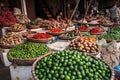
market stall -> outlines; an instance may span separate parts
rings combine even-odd
[[[2,16],[0,16],[0,21],[2,28],[3,35],[0,39],[0,43],[1,51],[0,56],[5,66],[10,68],[11,79],[14,80],[51,80],[49,79],[56,80],[60,79],[71,80],[95,80],[99,79],[102,80],[114,80],[115,76],[115,72],[116,72],[120,73],[120,69],[118,65],[120,64],[119,59],[120,52],[119,49],[120,45],[119,41],[120,39],[119,35],[120,33],[120,29],[119,24],[110,21],[110,20],[103,16],[96,17],[86,17],[86,16],[80,21],[72,21],[72,18],[59,21],[58,21],[54,19],[48,20],[40,18],[35,19],[37,20],[32,21],[25,15],[20,12],[19,9],[15,8],[14,15],[14,17],[12,12],[8,10],[6,10],[2,12]],[[87,16],[87,11],[86,14]]]

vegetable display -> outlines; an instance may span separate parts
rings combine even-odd
[[[96,27],[97,28],[92,28],[89,32],[89,33],[94,35],[95,33],[95,35],[98,34],[102,34],[102,30],[100,28]]]
[[[35,22],[33,21],[26,24],[26,25],[28,29],[36,29],[41,27]]]
[[[35,75],[38,79],[35,80],[110,80],[111,78],[111,71],[109,67],[110,66],[108,66],[100,60],[98,58],[94,58],[80,52],[74,51],[75,52],[64,51],[60,51],[56,52],[56,53],[49,56],[43,58],[36,63],[35,70]]]
[[[24,24],[30,22],[31,21],[26,15],[22,14],[18,15],[15,16],[17,20],[17,22]]]
[[[15,23],[16,21],[16,19],[13,15],[11,11],[7,10],[3,10],[0,16],[0,23],[3,25],[10,25]]]
[[[51,30],[50,31],[50,32],[55,33],[64,32],[64,30],[60,29],[53,29]]]
[[[39,39],[45,39],[53,37],[52,36],[46,33],[38,33],[32,38]]]
[[[50,33],[49,34],[57,36],[61,34],[66,33],[64,32],[66,31],[61,29],[57,28],[55,29],[50,30],[46,33]]]
[[[26,31],[28,32],[23,32],[21,33],[23,37],[27,37],[35,35],[37,33],[34,31]]]
[[[74,38],[75,36],[76,35],[72,33],[68,33],[65,35],[69,38]]]
[[[118,28],[113,28],[109,29],[107,33],[101,35],[100,38],[103,38],[109,40],[120,40],[120,27],[116,27]]]
[[[61,39],[66,40],[71,40],[75,38],[77,36],[73,33],[75,32],[70,32],[68,33],[62,34],[58,37]]]
[[[89,53],[95,53],[99,51],[99,46],[95,43],[96,39],[95,38],[81,37],[83,38],[80,37],[72,41],[69,47],[69,50],[76,50]]]
[[[6,29],[9,31],[20,31],[25,30],[26,26],[23,24],[16,23],[12,25],[8,28]]]
[[[6,46],[12,46],[20,44],[24,42],[24,38],[21,36],[23,35],[17,34],[13,32],[11,33],[11,32],[6,35],[2,36],[2,38],[0,40],[0,44]]]
[[[89,29],[88,28],[84,26],[80,26],[79,29],[81,31],[88,31]]]
[[[46,45],[39,43],[32,43],[31,42],[23,44],[11,49],[8,54],[9,57],[17,59],[27,59],[36,58],[40,56],[49,52],[50,51],[49,47],[46,46]]]

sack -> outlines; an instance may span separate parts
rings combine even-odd
[[[101,59],[104,61],[113,68],[119,65],[119,59],[120,51],[118,50],[116,41],[112,41],[111,43],[107,43],[109,44],[104,48],[101,50]]]

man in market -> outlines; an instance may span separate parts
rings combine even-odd
[[[110,11],[110,18],[113,22],[118,23],[119,23],[119,17],[120,19],[119,15],[120,17],[120,11],[116,4],[115,3],[109,11]]]

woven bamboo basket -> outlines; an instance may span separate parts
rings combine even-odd
[[[89,33],[92,35],[101,35],[103,33]]]
[[[114,40],[106,39],[107,44],[108,43],[113,41]],[[120,40],[115,40],[116,42],[120,42]]]
[[[108,27],[112,27],[114,25],[112,24],[102,24],[102,26]]]
[[[36,29],[40,28],[40,25],[31,25],[26,27],[29,29]]]
[[[97,26],[101,24],[92,24],[88,23],[88,25],[93,26]]]
[[[69,38],[65,36],[64,35],[66,34],[62,34],[58,36],[59,39],[66,40],[72,40],[76,38],[76,36],[71,38]]]
[[[27,37],[27,40],[31,42],[44,43],[46,43],[53,39],[53,37],[48,38],[44,39],[35,39],[31,37]]]
[[[39,80],[37,76],[35,74],[35,68],[37,64],[37,62],[44,58],[45,57],[49,56],[53,54],[56,54],[54,53],[49,53],[40,57],[33,63],[32,68],[32,73],[34,80]],[[101,61],[105,63],[105,64],[109,66],[109,68],[111,71],[111,79],[109,80],[114,80],[114,70],[106,63],[102,60],[100,58]],[[93,56],[89,55],[87,56],[91,56],[92,58],[96,58]]]
[[[19,32],[25,30],[25,27],[24,29],[14,30],[13,31],[10,27],[6,29],[8,32]]]
[[[38,57],[37,58],[25,59],[21,59],[11,58],[8,54],[10,53],[8,52],[7,56],[9,61],[13,63],[14,64],[20,65],[21,67],[21,65],[24,66],[31,66]],[[43,56],[48,54],[52,51],[51,50],[47,53],[40,56]]]
[[[15,47],[21,44],[24,44],[24,41],[21,42],[21,43],[14,45],[8,45],[10,46],[6,45],[0,44],[0,47],[4,49],[10,49]]]
[[[49,31],[47,32],[46,33],[56,36],[66,33],[65,31],[61,32],[54,32],[56,33],[52,32]]]

